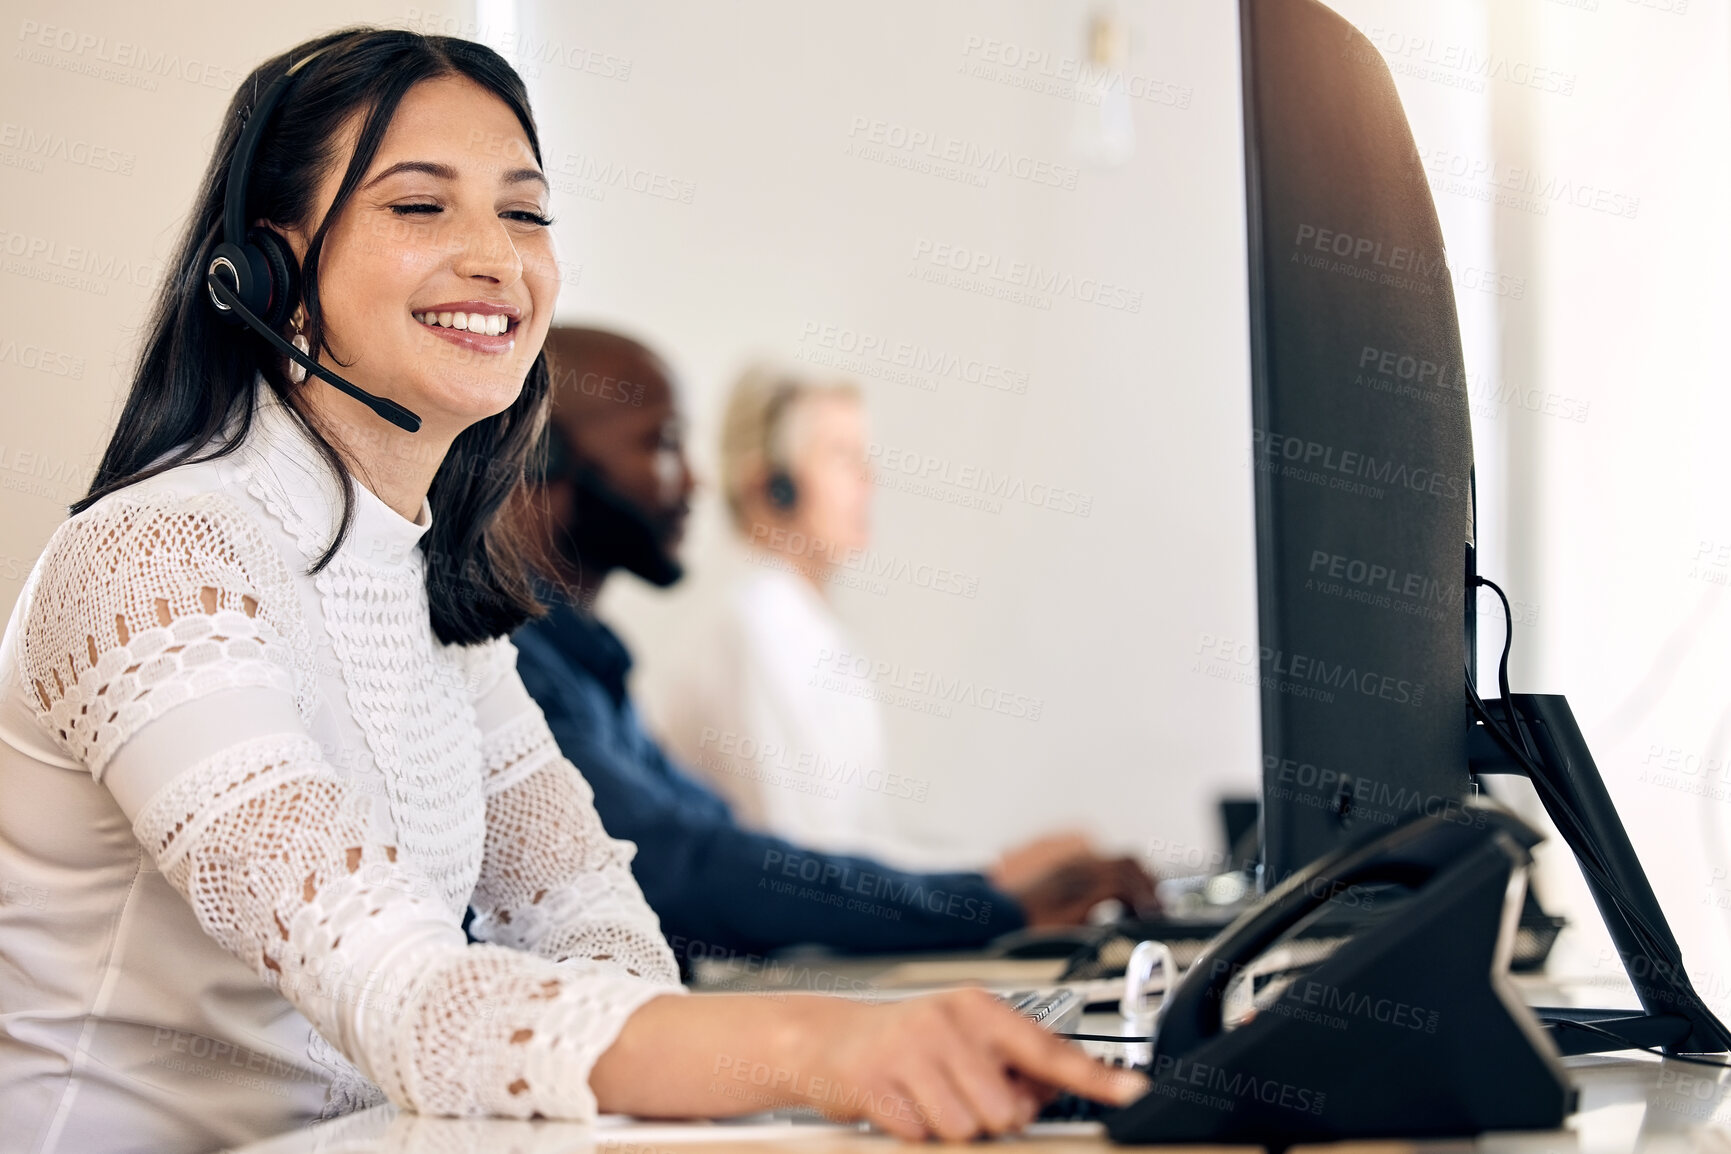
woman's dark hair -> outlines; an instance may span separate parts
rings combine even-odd
[[[464,76],[498,97],[515,113],[540,164],[539,140],[522,79],[500,55],[481,44],[449,37],[358,27],[318,37],[264,63],[246,79],[230,104],[215,151],[164,287],[151,312],[143,353],[121,416],[88,493],[71,507],[74,514],[118,490],[182,464],[226,456],[237,449],[252,426],[255,380],[260,374],[306,431],[342,482],[344,497],[340,528],[311,572],[328,565],[351,530],[356,484],[335,447],[292,401],[299,388],[314,386],[315,378],[293,385],[276,353],[252,330],[223,323],[206,297],[205,268],[221,236],[228,170],[246,115],[258,97],[296,61],[319,52],[297,75],[261,139],[248,182],[246,220],[310,229],[319,180],[341,161],[339,132],[352,117],[361,117],[356,147],[328,214],[315,225],[300,273],[307,335],[315,354],[325,348],[318,274],[323,241],[368,170],[403,96],[419,82],[446,76]],[[507,410],[471,425],[454,440],[430,487],[433,525],[423,537],[432,626],[444,643],[473,644],[508,632],[544,610],[532,592],[516,520],[499,515],[508,501],[521,500],[525,464],[537,447],[546,418],[549,378],[544,352],[537,355],[519,396]]]

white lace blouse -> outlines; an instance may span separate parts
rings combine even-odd
[[[470,648],[441,645],[430,627],[422,537],[431,513],[410,524],[359,484],[353,529],[335,560],[314,576],[306,571],[330,542],[341,502],[335,478],[281,404],[261,385],[253,430],[236,455],[177,469],[108,497],[57,530],[24,587],[0,651],[0,1149],[189,1151],[244,1141],[386,1098],[419,1112],[584,1118],[596,1111],[587,1076],[631,1012],[652,996],[679,991],[674,960],[628,869],[636,847],[604,834],[587,783],[561,753],[515,671],[515,652],[505,639]],[[460,928],[466,906],[477,910],[472,946]]]

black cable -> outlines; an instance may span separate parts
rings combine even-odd
[[[1505,619],[1505,636],[1498,667],[1498,677],[1499,687],[1523,749],[1531,760],[1537,761],[1538,757],[1531,744],[1523,720],[1513,706],[1509,675],[1509,661],[1512,647],[1513,633],[1512,605],[1505,592],[1493,581],[1482,576],[1475,576],[1476,585],[1492,589],[1502,603]]]
[[[1149,1043],[1152,1038],[1137,1036],[1125,1036],[1052,1031],[1055,1036],[1084,1041],[1111,1042],[1127,1044]]]

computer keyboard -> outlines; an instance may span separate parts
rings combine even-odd
[[[1058,1121],[1102,1121],[1116,1108],[1064,1090],[1043,1108],[1037,1116],[1037,1121],[1047,1122]],[[1149,1065],[1144,1063],[1131,1063],[1118,1058],[1109,1063],[1114,1066],[1147,1072]]]
[[[1049,1030],[1061,1031],[1078,1019],[1083,1009],[1082,997],[1068,986],[1049,990],[1031,990],[999,995],[1012,1009]]]
[[[1035,1121],[1048,1122],[1103,1121],[1113,1107],[1064,1091],[1042,1108]]]
[[[1084,999],[1078,991],[1068,986],[1049,990],[1030,990],[998,995],[1010,1008],[1053,1032],[1065,1032],[1079,1020],[1084,1007]],[[1101,1119],[1110,1108],[1066,1092],[1061,1094],[1041,1110],[1039,1121],[1092,1121]]]

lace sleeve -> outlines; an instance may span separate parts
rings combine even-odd
[[[629,868],[636,846],[607,836],[594,806],[592,790],[571,762],[562,756],[541,712],[514,671],[515,651],[505,642],[493,643],[508,650],[509,671],[489,682],[493,686],[481,706],[486,774],[488,834],[471,931],[480,940],[530,951],[563,964],[578,958],[610,964],[629,974],[676,988],[678,966]]]
[[[280,992],[398,1105],[428,1113],[591,1118],[596,1111],[588,1073],[634,1009],[666,989],[594,960],[562,965],[506,948],[466,945],[462,933],[428,896],[428,883],[398,862],[395,847],[368,842],[355,798],[321,761],[316,744],[303,734],[279,733],[230,746],[177,777],[155,795],[135,818],[135,830],[167,878],[191,903],[204,930]]]
[[[286,566],[251,521],[222,496],[207,494],[175,501],[109,503],[67,522],[49,543],[29,596],[22,665],[41,723],[63,750],[99,780],[116,748],[140,728],[177,705],[227,688],[268,687],[292,694],[303,720],[311,711],[311,665],[297,655],[308,652],[296,593]]]
[[[238,509],[219,497],[99,508],[69,523],[45,552],[26,610],[24,666],[41,721],[73,758],[105,779],[164,876],[189,902],[202,929],[302,1012],[317,1030],[401,1106],[430,1113],[589,1118],[596,1112],[588,1074],[633,1011],[667,987],[631,976],[607,961],[575,960],[563,964],[494,946],[472,946],[394,847],[369,840],[363,800],[330,768],[305,726],[292,635],[301,628],[296,591],[279,559]]]

